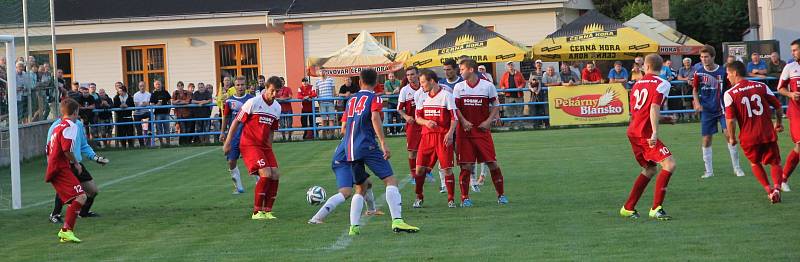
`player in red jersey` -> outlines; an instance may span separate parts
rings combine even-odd
[[[630,91],[632,104],[630,106],[631,118],[627,133],[636,160],[643,169],[637,178],[626,202],[620,210],[620,216],[631,218],[640,218],[635,206],[651,179],[657,172],[657,164],[660,164],[662,168],[657,178],[653,204],[649,212],[649,217],[660,220],[670,220],[662,206],[668,183],[676,165],[669,150],[658,138],[658,124],[661,119],[660,108],[665,101],[671,86],[669,82],[659,77],[663,62],[662,58],[656,54],[652,54],[645,57],[646,75],[634,85]]]
[[[418,91],[420,87],[418,75],[420,71],[414,66],[406,68],[406,76],[408,83],[407,85],[401,88],[398,99],[398,105],[397,109],[399,114],[406,122],[405,130],[407,138],[408,162],[410,170],[410,175],[413,177],[416,173],[416,163],[417,153],[422,135],[421,132],[422,128],[415,120],[415,113],[416,109],[415,100]]]
[[[737,143],[735,135],[737,122],[741,129],[739,137],[743,151],[750,162],[754,176],[760,183],[766,191],[771,202],[780,203],[780,188],[782,181],[782,172],[779,148],[777,142],[777,132],[783,132],[782,119],[782,105],[766,84],[744,79],[747,74],[745,66],[742,62],[736,61],[726,66],[728,80],[735,85],[725,92],[723,98],[729,135],[729,143],[734,145]],[[774,187],[770,187],[766,172],[762,164],[770,166]],[[769,108],[770,106],[775,109],[776,120],[775,124],[772,123],[772,114]]]
[[[794,147],[787,157],[783,172],[782,183],[781,189],[785,192],[790,190],[788,183],[788,179],[800,160],[800,61],[800,38],[791,42],[791,52],[795,61],[786,65],[783,69],[782,73],[780,77],[778,92],[783,95],[789,98],[787,114],[789,121],[789,126],[791,137],[794,143]]]
[[[415,178],[416,182],[415,189],[417,197],[413,204],[413,208],[420,208],[424,200],[423,187],[427,173],[432,169],[438,160],[440,169],[444,172],[445,182],[448,195],[448,207],[452,208],[456,207],[454,200],[454,176],[452,171],[454,151],[454,136],[457,118],[455,102],[452,93],[445,90],[439,85],[437,74],[430,70],[423,70],[419,77],[420,84],[424,92],[416,98],[416,116],[415,121],[422,126],[422,137],[417,154]],[[461,187],[462,201],[468,198],[468,187],[466,191]]]
[[[74,123],[78,116],[78,109],[80,106],[74,99],[64,99],[60,105],[60,111],[63,116],[62,123],[55,127],[46,148],[48,160],[45,181],[51,183],[63,203],[70,203],[67,209],[65,220],[63,226],[57,235],[61,242],[73,242],[77,243],[82,242],[73,233],[76,218],[87,198],[82,188],[80,183],[73,173],[72,168],[76,169],[78,173],[82,172],[82,167],[78,161],[74,157],[73,150],[79,150],[73,147],[73,140],[77,139],[78,127]]]
[[[462,78],[466,80],[455,85],[453,94],[455,98],[459,123],[456,136],[457,159],[461,170],[459,178],[459,182],[462,194],[469,188],[471,173],[474,167],[474,163],[485,163],[489,167],[492,180],[496,190],[499,204],[504,205],[508,203],[508,199],[504,194],[504,182],[501,170],[497,163],[491,131],[491,123],[497,119],[499,112],[499,108],[496,88],[491,82],[479,78],[477,69],[478,65],[475,60],[467,58],[459,61],[459,67]],[[462,206],[467,207],[472,206],[471,200],[467,198],[462,200]]]
[[[230,130],[237,130],[241,124],[240,150],[245,164],[252,176],[256,174],[260,177],[255,187],[255,195],[252,219],[257,220],[276,219],[271,210],[277,194],[280,175],[278,169],[278,164],[272,149],[273,134],[278,129],[281,109],[279,103],[274,99],[277,91],[283,84],[279,77],[273,76],[268,79],[266,88],[260,96],[248,100],[241,108],[239,113],[230,126]],[[227,136],[223,148],[226,154],[231,151],[232,140],[234,136]],[[245,82],[245,77],[237,77],[236,82]]]

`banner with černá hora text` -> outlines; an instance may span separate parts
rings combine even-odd
[[[629,121],[628,93],[622,84],[617,83],[613,84],[584,85],[572,86],[562,86],[550,87],[548,92],[549,100],[550,123],[554,126],[573,125],[607,124],[610,123],[623,123]]]

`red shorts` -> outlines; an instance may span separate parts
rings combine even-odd
[[[452,144],[449,146],[445,146],[444,141],[445,133],[431,133],[422,135],[422,139],[417,154],[416,165],[432,169],[438,160],[441,169],[453,168],[454,149]]]
[[[790,116],[789,125],[789,129],[790,133],[793,143],[797,143],[800,142],[800,117],[797,118],[797,121],[793,121],[796,120]]]
[[[458,163],[461,164],[473,163],[477,162],[479,163],[496,162],[496,156],[493,141],[491,134],[487,134],[486,136],[470,137],[460,136],[456,136],[456,144]]]
[[[638,162],[640,166],[645,167],[654,166],[658,163],[671,156],[671,153],[667,147],[659,140],[656,141],[656,145],[651,148],[648,143],[647,138],[639,138],[629,137],[632,148],[633,153],[637,162]]]
[[[264,168],[277,168],[278,164],[272,149],[265,148],[261,147],[245,146],[240,146],[240,150],[242,155],[242,158],[248,170],[250,175],[257,174],[258,170]]]
[[[767,143],[758,144],[752,145],[741,145],[747,159],[752,163],[775,165],[781,165],[781,158],[779,148],[777,142],[769,142]]]
[[[418,151],[422,138],[422,136],[421,131],[415,131],[417,132],[412,131],[407,133],[407,150],[410,151]]]
[[[58,196],[62,202],[66,203],[71,200],[80,195],[84,194],[84,191],[78,180],[70,168],[64,169],[58,169],[55,174],[52,175],[50,182],[54,188]]]

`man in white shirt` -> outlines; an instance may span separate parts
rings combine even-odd
[[[135,106],[137,107],[141,107],[150,106],[150,101],[151,95],[146,89],[146,85],[144,81],[140,81],[138,84],[138,92],[135,93],[133,97]],[[145,109],[138,109],[133,112],[133,120],[139,122],[145,119],[149,119],[150,117],[149,110]],[[141,136],[146,135],[146,130],[148,129],[143,129],[143,126],[139,124],[134,125],[136,132],[136,136]],[[146,143],[144,138],[138,138],[140,147],[144,147]]]

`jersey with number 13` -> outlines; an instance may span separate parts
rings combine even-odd
[[[366,151],[376,149],[378,145],[375,138],[376,134],[372,124],[372,113],[381,115],[382,105],[382,99],[372,91],[366,90],[361,90],[347,100],[346,108],[341,122],[345,124],[345,133],[341,143],[345,150],[346,159],[334,159],[337,160],[352,161],[361,159]]]
[[[650,110],[652,105],[662,106],[665,101],[671,86],[669,82],[653,74],[647,74],[633,86],[630,92],[630,104],[631,120],[627,132],[628,137],[643,138],[651,138],[653,130],[650,119]]]

